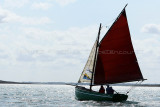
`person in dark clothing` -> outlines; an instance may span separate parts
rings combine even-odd
[[[99,90],[99,93],[105,93],[105,90],[102,84]]]
[[[114,90],[113,90],[111,86],[110,88],[108,84],[106,90],[107,95],[108,94],[114,94]]]

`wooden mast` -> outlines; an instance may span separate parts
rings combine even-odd
[[[94,64],[93,63],[93,67],[92,71],[93,70],[91,79],[90,88],[90,92],[92,88],[92,86],[93,78],[95,70],[96,61],[97,57],[97,52],[98,54],[97,50],[98,52],[98,47],[100,34],[101,26],[101,22],[100,24],[98,33],[97,42],[95,53]]]

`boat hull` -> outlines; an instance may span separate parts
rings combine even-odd
[[[123,94],[105,94],[93,91],[90,91],[90,90],[83,87],[77,86],[75,88],[75,98],[78,100],[87,100],[102,101],[112,101],[117,102],[126,101],[128,97],[127,95]]]

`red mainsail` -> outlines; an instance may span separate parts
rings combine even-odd
[[[127,20],[125,9],[123,9],[123,10],[117,19],[113,24],[104,37],[99,44],[99,48],[97,58],[94,75],[94,84],[110,84],[117,83],[134,81],[143,80],[143,77],[140,70],[135,53],[132,44],[129,29],[128,25]]]

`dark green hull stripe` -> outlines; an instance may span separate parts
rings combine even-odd
[[[102,97],[109,98],[113,98],[109,96],[104,95],[106,96],[102,95],[91,94],[82,92],[81,92],[77,90],[76,91],[76,92],[89,95]]]

